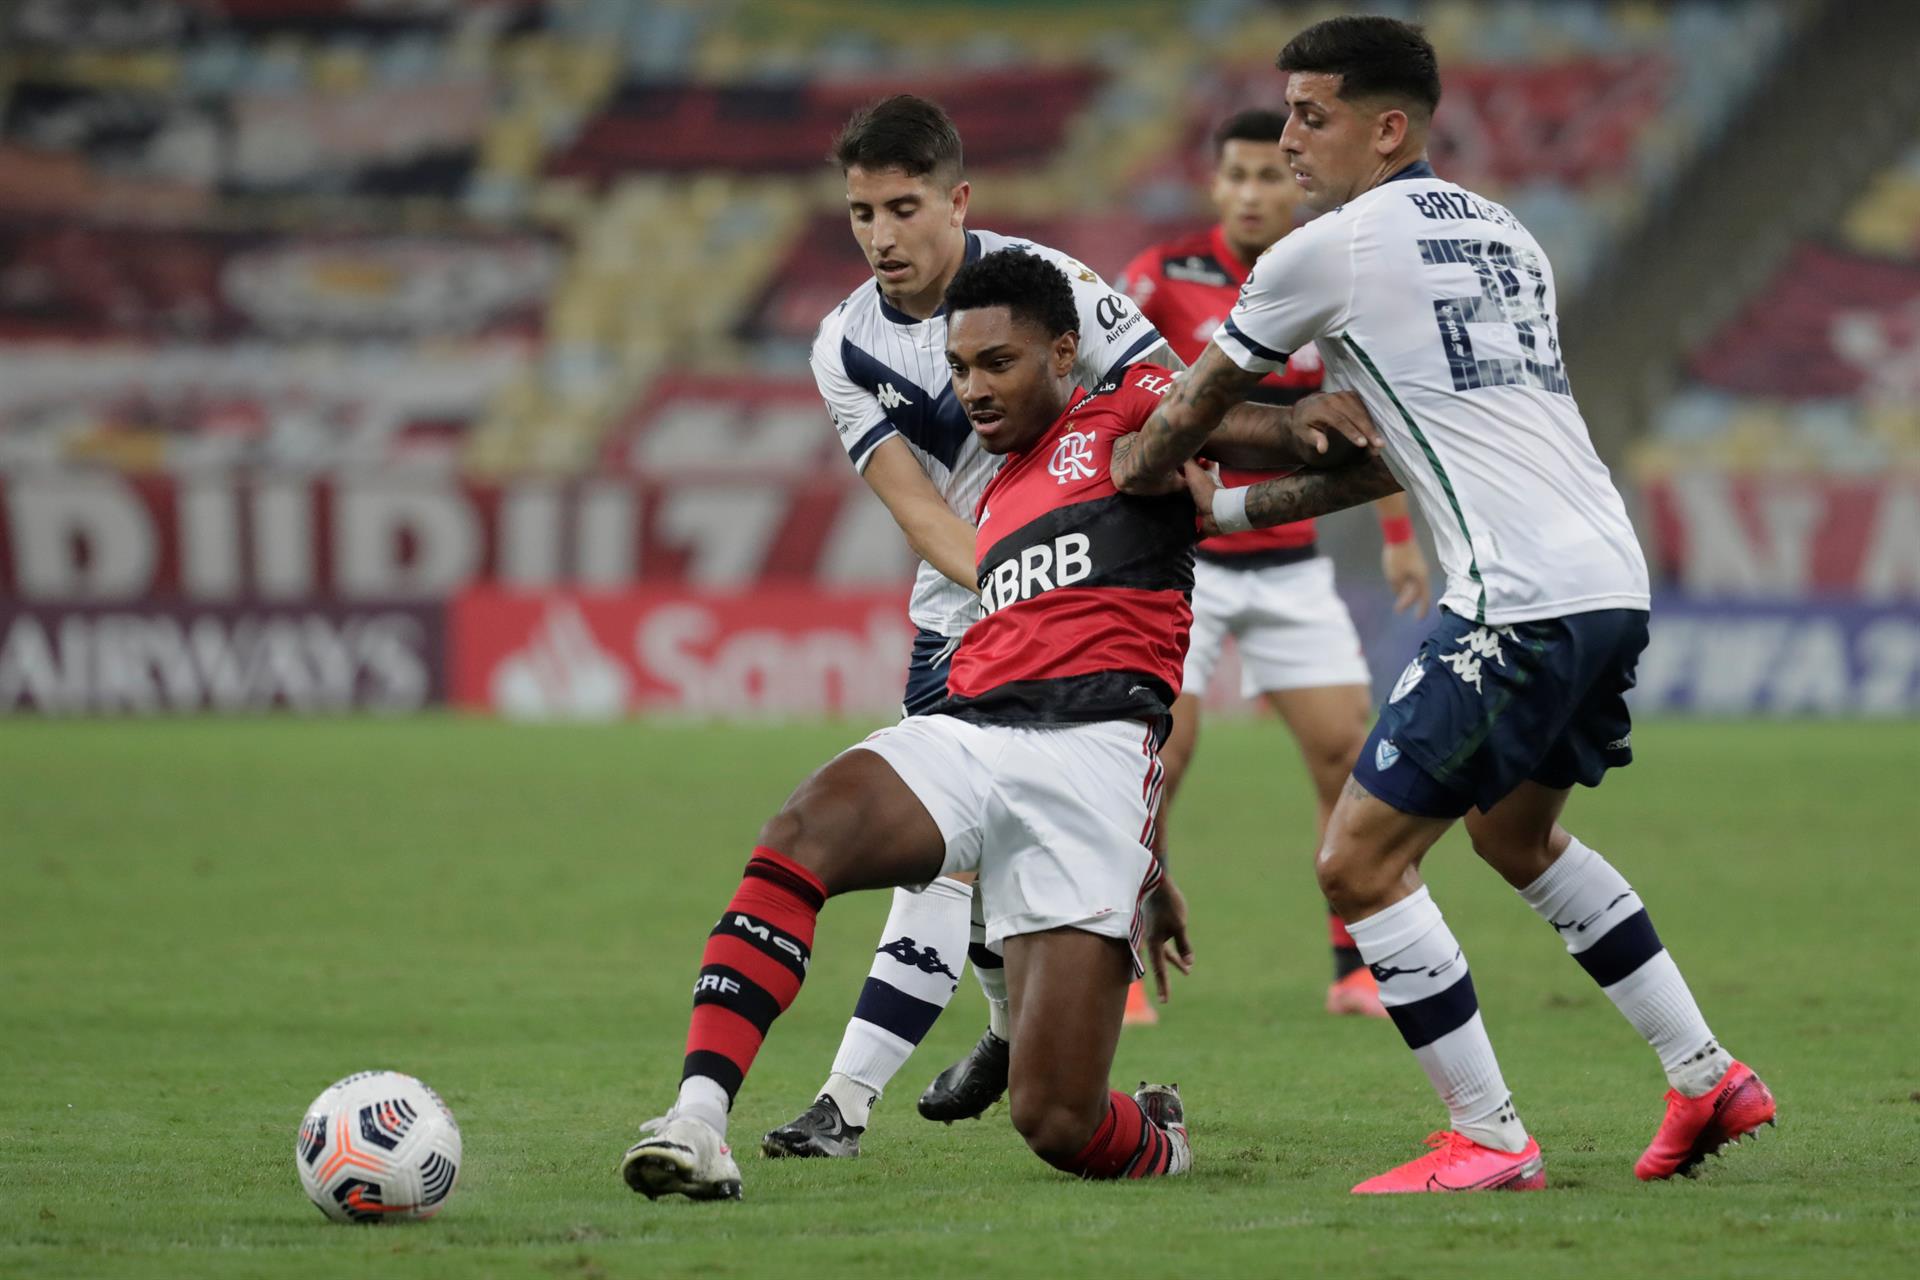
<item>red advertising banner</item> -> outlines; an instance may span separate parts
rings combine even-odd
[[[913,632],[905,613],[905,591],[833,592],[798,584],[724,596],[664,587],[601,595],[515,593],[483,588],[462,593],[451,611],[451,697],[458,706],[520,718],[608,719],[635,713],[661,713],[725,719],[888,715],[898,711]]]
[[[465,586],[488,583],[531,590],[569,585],[615,590],[639,579],[736,590],[758,582],[799,580],[830,587],[892,585],[911,577],[913,558],[882,504],[864,495],[843,460],[836,469],[754,473],[685,471],[681,479],[604,477],[566,482],[527,478],[506,484],[468,483],[430,469],[356,473],[325,479],[217,472],[185,478],[64,469],[26,470],[0,475],[0,596],[39,602],[129,602],[149,600],[444,600]]]
[[[0,717],[23,712],[62,715],[291,711],[308,713],[359,710],[411,713],[445,700],[445,609],[426,605],[349,606],[325,600],[289,605],[189,605],[147,601],[133,606],[0,607]]]
[[[1659,569],[1670,583],[1698,597],[1787,599],[1811,594],[1855,597],[1870,601],[1920,600],[1920,472],[1856,476],[1720,472],[1702,470],[1643,480],[1642,491]]]

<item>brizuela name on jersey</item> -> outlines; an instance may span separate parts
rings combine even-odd
[[[1168,710],[1178,691],[1191,622],[1193,505],[1184,492],[1147,498],[1118,494],[1108,473],[1114,440],[1141,428],[1172,384],[1171,371],[1145,363],[1129,369],[1116,381],[1078,398],[1032,447],[1010,457],[984,493],[976,542],[979,579],[986,616],[967,633],[954,657],[944,712],[991,723],[1034,723],[1155,718]]]
[[[824,319],[813,346],[810,365],[841,442],[857,470],[864,470],[876,449],[889,438],[901,437],[955,514],[971,519],[981,493],[1001,461],[981,448],[954,393],[945,357],[946,321],[944,311],[919,321],[889,304],[875,281],[867,280]],[[1101,385],[1161,342],[1160,335],[1128,297],[1111,288],[1091,269],[1054,249],[986,231],[966,232],[966,261],[1006,248],[1024,249],[1053,263],[1069,277],[1081,327],[1075,379],[1082,386]],[[981,612],[974,595],[923,562],[918,568],[909,614],[917,626],[949,636],[959,635]]]

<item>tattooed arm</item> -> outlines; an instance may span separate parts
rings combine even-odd
[[[1111,465],[1111,477],[1117,490],[1138,494],[1167,492],[1180,486],[1180,465],[1196,453],[1233,405],[1240,403],[1264,375],[1243,371],[1211,343],[1196,362],[1178,381],[1135,438],[1136,443],[1123,451],[1116,448]]]
[[[1333,470],[1303,472],[1259,482],[1247,489],[1246,514],[1253,527],[1259,528],[1314,518],[1402,491],[1399,482],[1379,457],[1371,457],[1352,465]],[[1186,464],[1182,473],[1200,515],[1202,538],[1221,532],[1211,512],[1214,493],[1220,488],[1210,472],[1196,464]]]
[[[1309,394],[1290,406],[1244,403],[1234,406],[1201,447],[1206,457],[1225,465],[1248,470],[1275,470],[1299,466],[1333,469],[1354,463],[1363,451],[1377,450],[1384,445],[1360,397],[1352,391]]]

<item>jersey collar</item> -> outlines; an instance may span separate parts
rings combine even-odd
[[[891,305],[880,290],[877,279],[873,284],[877,294],[879,308],[884,318],[896,324],[910,326],[921,323],[920,319],[910,315]],[[974,263],[983,254],[983,246],[978,236],[969,230],[965,235],[965,248],[963,265]],[[929,318],[943,316],[945,312],[944,303]]]
[[[1437,179],[1437,175],[1429,162],[1421,158],[1390,175],[1383,182],[1420,179]]]
[[[1244,283],[1250,271],[1250,266],[1242,262],[1225,236],[1223,224],[1215,224],[1209,234],[1210,245],[1214,252],[1215,260],[1221,265],[1236,284]]]

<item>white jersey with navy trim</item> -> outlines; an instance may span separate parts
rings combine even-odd
[[[810,365],[842,443],[855,467],[862,472],[878,445],[897,435],[906,443],[952,510],[971,523],[980,496],[1002,460],[982,449],[953,391],[945,353],[947,326],[944,311],[919,321],[888,304],[871,279],[860,286],[823,321],[813,347]],[[1075,379],[1086,390],[1096,388],[1160,343],[1160,335],[1132,301],[1079,262],[1051,248],[985,231],[966,232],[966,261],[1007,248],[1026,250],[1053,262],[1069,277],[1079,314],[1080,340]],[[982,614],[977,597],[923,561],[918,567],[908,615],[919,628],[957,637]]]
[[[1385,460],[1422,510],[1448,577],[1442,605],[1467,619],[1500,624],[1616,608],[1648,608],[1647,566],[1620,496],[1593,447],[1560,358],[1555,287],[1550,265],[1536,240],[1507,209],[1435,176],[1423,161],[1282,238],[1259,259],[1214,341],[1240,368],[1263,373],[1282,366],[1288,353],[1313,341],[1325,362],[1327,387],[1358,391],[1386,441]]]

